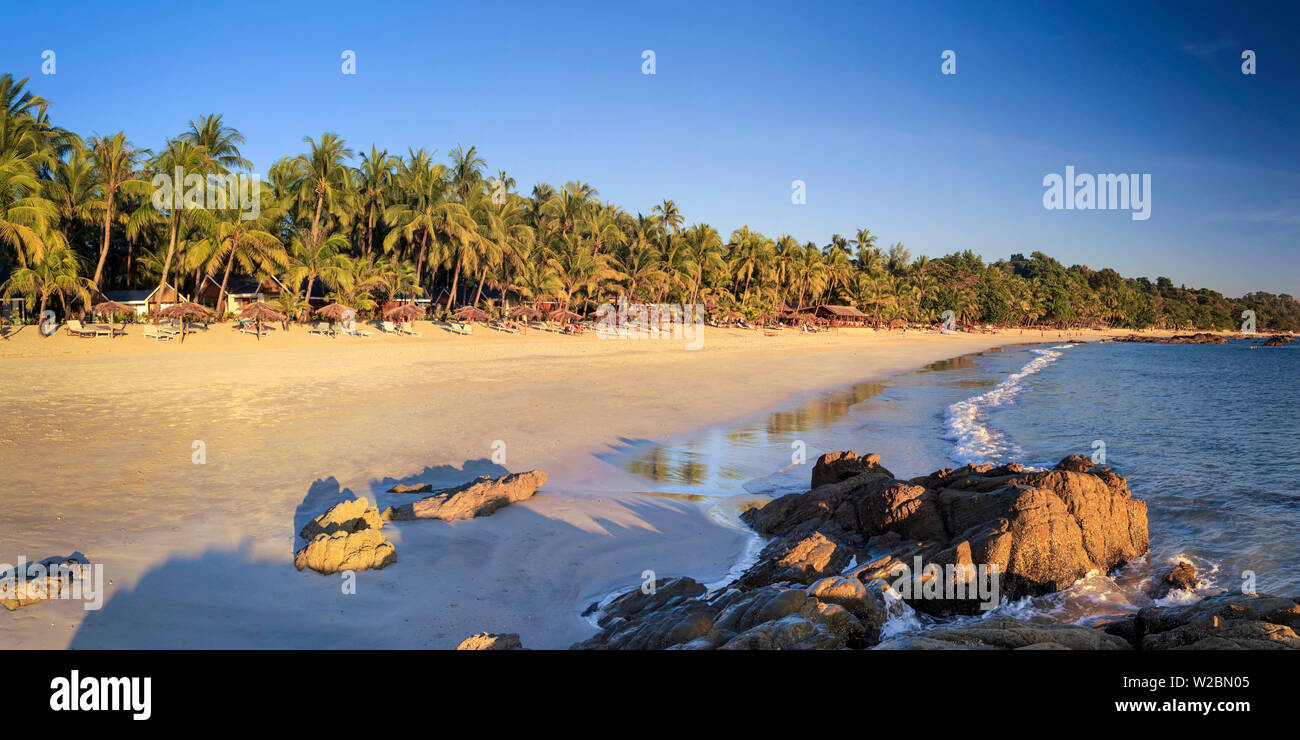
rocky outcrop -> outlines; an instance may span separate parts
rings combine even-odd
[[[1270,347],[1283,346],[1288,343],[1292,343],[1297,341],[1297,339],[1290,335],[1281,334],[1277,335],[1273,335],[1266,340],[1256,345]]]
[[[65,591],[72,590],[79,581],[84,581],[90,574],[88,561],[80,552],[68,557],[55,557],[36,562],[26,563],[20,568],[15,567],[0,574],[0,605],[11,611],[38,602],[59,598]]]
[[[458,645],[456,650],[480,651],[485,650],[522,650],[523,646],[519,635],[514,633],[500,634],[481,632],[467,638]]]
[[[439,519],[445,521],[453,521],[489,515],[504,506],[530,498],[547,479],[546,474],[538,469],[529,472],[510,474],[494,479],[487,476],[481,476],[474,480],[456,487],[438,491],[435,495],[407,504],[387,508],[381,517],[385,520]]]
[[[377,510],[364,496],[354,500],[341,502],[303,527],[299,534],[307,543],[295,554],[295,567],[299,570],[309,568],[323,574],[352,570],[379,569],[396,562],[395,548],[381,533],[383,522]]]
[[[1122,637],[1141,650],[1202,649],[1300,649],[1300,599],[1231,593],[1210,596],[1191,605],[1143,608],[1133,617],[1115,621],[1105,626],[1106,633]]]
[[[1081,455],[1067,457],[1053,470],[1030,471],[1017,464],[966,466],[908,480],[895,479],[874,454],[860,458],[850,452],[822,456],[813,470],[815,487],[807,493],[784,496],[740,515],[754,530],[771,538],[755,563],[725,591],[711,594],[689,577],[657,581],[651,594],[634,591],[611,601],[599,615],[600,633],[574,648],[615,649],[860,649],[877,644],[891,618],[916,618],[907,607],[939,616],[970,613],[997,605],[999,596],[1009,600],[1061,590],[1093,570],[1109,571],[1148,551],[1145,503],[1132,499],[1125,478]],[[954,625],[886,640],[885,648],[1120,649],[1133,647],[1123,637],[1083,626],[1051,628],[1011,619],[995,619]],[[992,593],[976,588],[981,564],[997,581]],[[933,579],[948,579],[961,590],[930,593]],[[941,570],[912,573],[921,561]]]
[[[1114,342],[1132,342],[1166,344],[1225,344],[1229,341],[1222,335],[1205,332],[1199,332],[1194,334],[1165,336],[1146,336],[1134,334],[1113,338]]]
[[[756,564],[739,581],[743,587],[783,581],[808,583],[834,572],[837,567],[854,559],[864,563],[872,552],[888,547],[892,558],[874,561],[877,568],[858,570],[862,580],[887,576],[900,564],[911,567],[917,557],[947,574],[980,565],[998,571],[1000,595],[1010,600],[1061,590],[1093,570],[1109,571],[1148,551],[1146,503],[1132,498],[1124,478],[1081,455],[1066,457],[1054,470],[1031,472],[1016,464],[968,466],[942,470],[906,481],[896,479],[877,463],[840,482],[820,486],[807,493],[786,495],[741,516],[757,532],[773,537]],[[983,603],[977,599],[918,599],[909,602],[916,608],[934,614],[975,613]]]
[[[1010,618],[992,618],[970,623],[908,633],[885,640],[873,648],[879,650],[922,650],[945,649],[999,650],[1131,650],[1132,646],[1122,638],[1096,629],[1075,625],[1045,626]]]

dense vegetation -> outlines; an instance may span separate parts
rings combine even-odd
[[[206,274],[225,286],[231,274],[278,275],[288,290],[281,307],[293,313],[304,306],[306,287],[319,278],[340,302],[368,312],[394,296],[418,292],[493,309],[505,299],[526,302],[548,294],[579,313],[624,294],[632,301],[698,303],[755,316],[789,306],[850,303],[874,317],[929,323],[951,308],[962,323],[1229,329],[1240,326],[1243,309],[1256,310],[1260,327],[1300,329],[1300,306],[1292,297],[1257,293],[1233,300],[1209,290],[1174,286],[1169,279],[1124,278],[1111,269],[1068,268],[1039,251],[988,264],[968,250],[936,258],[913,257],[901,243],[883,249],[865,227],[850,237],[834,234],[826,245],[739,229],[726,238],[706,223],[689,224],[671,199],[635,216],[599,199],[595,188],[580,182],[536,185],[524,196],[504,170],[491,175],[475,148],[455,148],[444,165],[423,148],[398,156],[372,147],[358,155],[333,133],[305,139],[307,152],[273,163],[262,186],[259,217],[245,220],[236,202],[226,209],[156,208],[151,201],[155,172],[218,175],[251,171],[239,148],[245,139],[219,116],[203,116],[155,151],[138,148],[122,133],[83,139],[50,123],[48,102],[6,74],[0,78],[0,268],[12,267],[4,291],[67,308],[90,299],[93,288],[150,288],[168,282],[191,297]]]

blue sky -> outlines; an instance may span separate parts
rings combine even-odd
[[[1300,294],[1300,88],[1294,65],[1295,4],[1190,3],[983,3],[965,2],[777,3],[319,3],[281,8],[267,2],[216,6],[60,2],[57,12],[32,4],[2,12],[22,42],[0,48],[0,72],[11,72],[53,102],[54,121],[84,135],[125,130],[137,145],[156,148],[202,114],[221,113],[249,139],[244,151],[262,174],[277,157],[303,151],[303,136],[335,131],[358,153],[374,143],[393,152],[424,146],[443,156],[458,144],[477,146],[493,172],[503,167],[525,193],[537,182],[584,181],[634,214],[672,197],[690,222],[708,221],[726,236],[740,226],[827,244],[831,235],[869,227],[885,246],[901,240],[914,254],[938,255],[969,248],[989,259],[1041,250],[1063,261],[1213,288],[1234,296],[1252,290]],[[1136,222],[1124,211],[1048,211],[1042,207],[1043,177],[1071,165],[1079,172],[1152,174],[1151,218]],[[941,75],[941,52],[956,52],[957,75]],[[1258,74],[1240,73],[1244,49],[1256,51]],[[355,50],[357,75],[342,75],[340,54]],[[41,53],[56,51],[56,74],[41,75]],[[655,75],[642,75],[642,50],[655,51]],[[806,182],[806,204],[791,203],[793,180]]]

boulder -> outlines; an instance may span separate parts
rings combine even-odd
[[[435,495],[385,510],[381,517],[385,520],[439,519],[445,521],[453,521],[489,515],[497,510],[510,504],[530,498],[547,479],[546,474],[538,469],[529,472],[510,474],[494,479],[484,475],[459,486],[439,491]]]
[[[383,523],[376,508],[364,497],[339,503],[304,526],[298,535],[308,542],[295,554],[295,567],[299,570],[310,568],[322,574],[329,574],[347,570],[380,569],[396,562],[395,548],[381,532]]]
[[[1166,572],[1154,589],[1152,596],[1157,599],[1163,599],[1176,590],[1194,591],[1199,584],[1199,581],[1195,567],[1188,561],[1180,561]]]
[[[816,488],[822,485],[837,483],[867,472],[876,472],[893,477],[889,472],[880,466],[880,455],[873,453],[860,458],[852,450],[822,454],[813,467],[811,478],[811,487]]]
[[[60,597],[65,590],[74,589],[77,582],[85,580],[90,574],[90,564],[83,554],[76,553],[68,557],[54,557],[36,562],[26,563],[21,572],[16,567],[0,574],[0,605],[11,611],[35,603]]]
[[[485,632],[481,632],[467,638],[458,645],[456,650],[470,650],[474,651],[487,650],[523,650],[520,635],[514,633],[504,634],[497,634]]]
[[[794,536],[778,539],[768,544],[760,554],[758,562],[740,577],[739,586],[751,588],[781,582],[790,582],[807,584],[830,575],[838,574],[851,563],[855,555],[854,549],[817,530],[808,536]]]

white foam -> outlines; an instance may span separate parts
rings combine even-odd
[[[1023,456],[1023,451],[999,432],[989,427],[984,416],[988,409],[1009,404],[1024,390],[1023,380],[1053,363],[1061,356],[1062,351],[1075,345],[1066,344],[1049,348],[1030,350],[1037,356],[1017,372],[1007,377],[987,392],[953,404],[945,410],[945,424],[949,433],[944,438],[955,442],[950,457],[960,464],[979,464]]]

